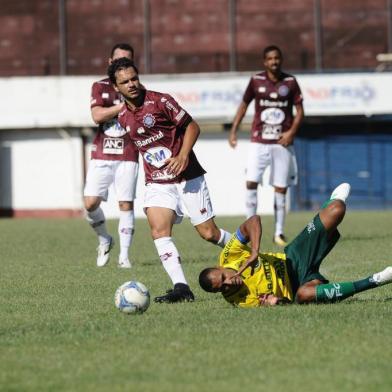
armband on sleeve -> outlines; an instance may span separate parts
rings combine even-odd
[[[242,244],[246,244],[248,243],[248,239],[242,234],[239,228],[238,228],[236,232],[236,236],[238,239]]]

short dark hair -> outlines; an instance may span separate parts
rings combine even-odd
[[[199,275],[199,284],[203,290],[213,293],[218,292],[212,288],[212,283],[209,276],[211,272],[215,270],[216,268],[211,267],[203,270]]]
[[[266,47],[263,49],[263,58],[265,59],[268,53],[272,51],[277,51],[279,53],[280,57],[283,57],[281,49],[277,46],[275,45],[271,45]]]
[[[133,68],[137,74],[139,74],[138,70],[136,66],[133,61],[126,57],[122,57],[113,61],[109,66],[107,72],[110,80],[113,85],[117,84],[116,83],[116,77],[115,75],[117,71],[126,69],[131,68]]]
[[[129,51],[131,54],[132,60],[134,57],[134,50],[132,46],[126,43],[119,43],[115,45],[114,45],[112,49],[110,54],[110,58],[112,58],[114,54],[115,50],[119,49],[127,51]]]

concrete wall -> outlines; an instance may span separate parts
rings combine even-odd
[[[16,131],[0,133],[0,167],[0,210],[7,211],[12,210],[14,216],[79,216],[83,208],[82,202],[83,184],[83,149],[81,137],[77,130],[41,130],[39,131]],[[248,141],[241,141],[236,149],[232,150],[225,139],[200,139],[196,145],[195,150],[199,160],[207,171],[206,177],[216,215],[244,215],[244,190],[245,182],[244,175]],[[273,212],[273,196],[272,187],[266,186],[259,195],[262,200],[260,213],[269,214]],[[139,175],[135,211],[137,217],[144,217],[142,206],[144,190],[144,177],[142,168]],[[108,218],[118,218],[118,209],[115,194],[111,189],[109,200],[102,205]],[[268,179],[264,182],[268,184]]]

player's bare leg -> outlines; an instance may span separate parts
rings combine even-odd
[[[284,247],[288,244],[286,238],[284,234],[284,227],[286,212],[286,198],[287,188],[281,187],[274,187],[274,203],[275,225],[275,231],[273,239],[273,242],[280,246]]]
[[[134,206],[133,201],[119,201],[120,216],[118,228],[118,232],[120,241],[120,252],[118,262],[118,266],[121,268],[131,268],[131,263],[128,256],[129,249],[132,243],[134,232],[134,224],[135,220],[134,215]]]
[[[97,250],[98,254],[97,259],[97,266],[100,267],[104,266],[108,263],[109,259],[110,251],[114,244],[113,238],[109,235],[106,229],[104,213],[100,207],[101,198],[97,196],[84,196],[84,203],[87,214],[86,218],[88,222],[93,229],[96,233],[98,237],[99,243]]]
[[[213,218],[212,218],[204,222],[195,226],[195,228],[199,234],[202,238],[223,248],[229,240],[231,236],[227,231],[218,228]]]
[[[246,184],[246,218],[248,218],[254,215],[256,215],[257,211],[258,203],[257,194],[258,188],[258,184],[257,182],[247,181]]]
[[[163,266],[170,278],[174,286],[173,290],[168,290],[166,294],[156,297],[153,301],[163,303],[161,302],[171,303],[185,301],[193,301],[194,297],[186,280],[181,264],[181,258],[171,236],[172,232],[172,227],[176,219],[176,215],[174,211],[170,209],[161,207],[149,207],[146,212],[148,221],[151,229],[151,234],[159,256]]]

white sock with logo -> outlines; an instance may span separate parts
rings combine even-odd
[[[286,194],[275,192],[274,195],[274,200],[275,222],[275,236],[282,234],[283,234],[283,230],[285,221],[286,209]]]
[[[257,189],[247,189],[246,192],[246,217],[248,218],[256,214],[257,208]]]
[[[217,241],[217,245],[221,247],[222,248],[224,248],[226,244],[230,239],[231,238],[231,234],[228,232],[222,229],[219,229],[221,234],[220,233],[220,238],[218,242]]]
[[[119,216],[119,221],[118,230],[120,242],[120,253],[119,257],[122,259],[128,259],[128,252],[132,242],[134,231],[134,210],[129,211],[120,211]]]
[[[100,244],[107,244],[110,240],[110,236],[107,232],[105,222],[105,217],[103,211],[99,206],[96,210],[92,211],[87,211],[86,218],[86,219],[90,225],[96,233]]]
[[[171,237],[161,237],[161,238],[154,240],[154,242],[163,266],[170,278],[173,284],[180,283],[188,284],[185,278],[183,270],[181,265],[181,261],[179,253]]]

